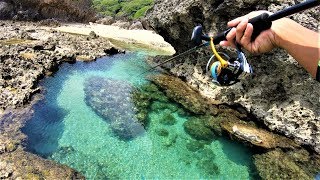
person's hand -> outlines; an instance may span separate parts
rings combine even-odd
[[[251,42],[251,38],[253,31],[253,27],[251,23],[248,23],[248,20],[261,14],[265,12],[269,13],[270,15],[270,12],[264,11],[255,11],[241,17],[239,17],[227,23],[229,27],[233,27],[226,37],[227,41],[221,41],[220,44],[222,46],[230,46],[235,47],[235,41],[241,45],[244,48],[251,53],[255,54],[259,54],[271,51],[274,48],[278,46],[276,35],[274,31],[273,27],[275,27],[274,22],[271,28],[262,32],[257,36],[255,40]]]

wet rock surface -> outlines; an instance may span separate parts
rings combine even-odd
[[[286,153],[278,149],[261,155],[254,155],[254,162],[256,166],[260,176],[264,179],[314,179],[315,175],[318,173],[319,169],[319,157],[316,158],[311,156],[308,156],[308,152],[302,150],[296,152],[290,151]],[[312,167],[309,166],[312,164]],[[303,164],[300,162],[304,162]]]
[[[213,84],[205,73],[206,56],[212,52],[205,50],[200,53],[195,53],[164,65],[163,68],[169,71],[173,74],[181,78],[193,87],[199,90],[201,94],[208,98],[228,104],[239,104],[259,119],[270,129],[295,139],[296,141],[312,147],[316,151],[320,154],[320,110],[320,91],[318,91],[320,84],[311,78],[307,72],[295,62],[295,60],[284,51],[278,49],[260,56],[250,56],[248,58],[253,67],[255,76],[230,87],[218,87]],[[274,12],[303,1],[284,0],[277,2],[268,0],[264,1],[244,1],[238,0],[214,1],[186,0],[182,1],[176,0],[171,1],[167,0],[157,0],[154,7],[148,14],[147,19],[151,27],[158,33],[164,37],[167,42],[171,43],[178,52],[182,52],[188,49],[191,45],[189,40],[194,26],[202,23],[205,32],[209,32],[216,33],[225,29],[228,21],[234,18],[248,13],[254,10],[264,9]],[[304,26],[317,31],[319,28],[319,7],[317,7],[294,15],[290,17]]]
[[[226,131],[227,133],[233,137],[234,137],[240,141],[242,141],[256,147],[259,147],[267,149],[282,148],[287,149],[291,149],[300,148],[298,147],[300,146],[290,139],[286,138],[287,137],[282,136],[272,133],[260,128],[258,128],[255,126],[242,121],[229,120],[225,120],[220,123],[222,129]]]
[[[20,149],[16,151],[5,156],[0,156],[0,179],[2,174],[6,180],[6,178],[13,179],[19,178],[24,179],[86,179],[82,175],[78,173],[74,170],[63,165],[59,165],[54,162],[49,160],[45,160],[33,154],[24,151]],[[2,167],[3,163],[7,166]]]
[[[86,80],[84,90],[86,95],[85,100],[87,104],[107,121],[110,123],[110,126],[114,133],[121,139],[125,140],[129,140],[136,137],[141,134],[145,131],[143,126],[146,116],[141,115],[145,118],[139,118],[138,120],[137,114],[141,113],[134,103],[133,98],[133,93],[135,89],[132,85],[124,81],[117,80],[111,79],[106,79],[99,77],[93,77]],[[139,119],[141,120],[139,123]]]

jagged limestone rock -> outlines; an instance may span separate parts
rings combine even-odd
[[[211,82],[210,77],[205,74],[206,56],[212,53],[205,50],[185,56],[162,66],[173,74],[183,79],[191,86],[199,90],[202,95],[222,103],[241,105],[249,112],[253,114],[272,130],[282,133],[296,141],[312,147],[316,151],[320,154],[320,110],[320,84],[311,78],[309,74],[290,56],[283,50],[277,49],[269,53],[258,56],[248,56],[247,58],[252,65],[254,70],[254,78],[249,78],[241,82],[230,87],[217,87]],[[285,0],[277,2],[270,0],[257,1],[255,0],[227,0],[223,1],[211,0],[207,1],[195,0],[157,0],[153,9],[149,11],[146,18],[153,29],[165,38],[165,40],[173,45],[177,52],[183,52],[191,47],[190,38],[194,26],[202,23],[205,33],[216,33],[226,29],[227,22],[232,19],[246,14],[255,10],[262,9],[274,12],[303,1]],[[320,13],[319,15],[320,6],[294,15],[291,18],[303,25],[318,32],[319,27]],[[219,49],[229,53],[230,51],[226,49]]]
[[[77,56],[82,56],[89,57],[92,59],[107,55],[104,51],[111,48],[111,43],[104,39],[100,38],[88,40],[86,36],[80,36],[54,31],[48,31],[41,28],[37,23],[29,22],[23,22],[3,21],[4,25],[0,27],[2,33],[0,36],[0,43],[1,47],[0,52],[0,109],[4,110],[8,108],[17,108],[22,107],[30,101],[33,95],[39,93],[38,82],[47,75],[49,75],[58,70],[58,66],[64,62],[74,63]]]

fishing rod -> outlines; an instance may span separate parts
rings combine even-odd
[[[226,40],[226,35],[231,31],[232,27],[220,33],[213,37],[208,35],[203,34],[203,30],[202,26],[196,26],[193,30],[191,40],[195,47],[192,48],[157,65],[153,67],[142,73],[143,74],[152,70],[164,64],[174,60],[180,57],[191,53],[199,49],[210,45],[213,54],[209,60],[206,67],[206,71],[208,75],[210,74],[215,84],[223,86],[227,86],[235,84],[249,75],[254,74],[251,66],[248,62],[244,53],[241,48],[240,44],[236,44],[237,56],[236,58],[230,58],[226,53],[217,52],[215,48],[215,44],[218,44],[222,41]],[[264,13],[249,20],[249,21],[253,26],[253,32],[251,38],[251,42],[263,31],[271,28],[272,22],[276,20],[299,12],[320,5],[320,0],[308,0],[299,4],[286,8],[275,13],[270,15],[268,13]]]
[[[173,57],[168,59],[161,63],[152,67],[144,72],[139,75],[141,75],[146,73],[154,69],[155,69],[160,66],[164,64],[174,60],[180,57],[188,54],[208,45],[208,43],[203,43],[201,44],[196,46],[188,50]]]

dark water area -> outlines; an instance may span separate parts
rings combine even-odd
[[[35,114],[21,130],[28,136],[27,145],[27,150],[41,156],[69,166],[83,173],[87,179],[251,179],[255,178],[255,172],[252,160],[252,152],[245,146],[220,136],[212,142],[199,145],[199,142],[186,133],[182,125],[190,118],[182,107],[171,101],[162,102],[158,101],[153,102],[147,113],[148,124],[140,127],[139,133],[135,134],[134,130],[137,126],[131,124],[140,120],[136,115],[139,111],[132,101],[132,92],[149,83],[144,76],[138,76],[149,68],[145,61],[147,55],[140,53],[128,53],[102,58],[90,63],[80,62],[73,64],[64,64],[54,76],[47,79],[41,83],[46,89],[45,98],[34,105]],[[162,119],[169,115],[175,121],[163,123]],[[129,139],[121,138],[129,133]],[[132,119],[129,121],[124,121],[120,118]]]

